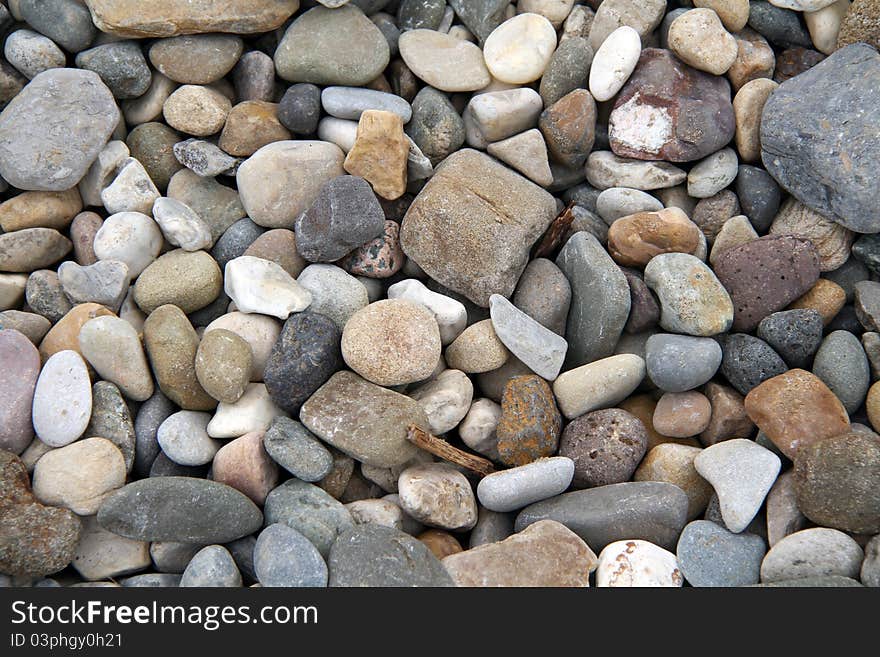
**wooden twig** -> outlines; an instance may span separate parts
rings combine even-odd
[[[495,472],[495,468],[489,460],[463,451],[451,445],[446,441],[427,432],[414,425],[409,425],[407,436],[407,440],[422,449],[443,459],[461,466],[477,474],[484,476]]]
[[[574,219],[573,207],[575,204],[573,200],[566,207],[551,223],[538,243],[532,254],[532,258],[543,258],[552,254],[561,242],[564,236],[570,227]]]

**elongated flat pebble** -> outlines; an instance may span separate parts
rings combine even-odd
[[[568,488],[574,473],[574,463],[568,457],[554,457],[535,461],[525,465],[494,473],[483,478],[477,488],[477,494],[481,504],[492,511],[507,512],[516,510],[538,501],[560,494]]]
[[[646,371],[645,361],[639,356],[631,354],[621,354],[599,360],[562,373],[553,384],[553,390],[561,411],[566,418],[571,419],[593,410],[614,405],[629,396],[639,385],[645,377]]]
[[[609,35],[597,50],[590,68],[589,87],[591,93],[597,101],[603,102],[612,99],[622,87],[634,70],[641,54],[641,40],[637,31],[627,25],[622,25]]]
[[[54,447],[61,447],[74,441],[82,435],[88,425],[92,410],[92,391],[87,366],[79,354],[70,350],[64,350],[53,355],[45,363],[36,384],[34,392],[33,411],[32,415],[34,428],[38,437],[45,443]]]
[[[154,388],[152,376],[138,333],[127,321],[113,316],[105,316],[92,319],[83,324],[78,337],[80,349],[84,357],[102,378],[117,385],[125,396],[136,401],[146,401],[153,393]]]
[[[273,419],[263,438],[263,444],[269,456],[282,467],[299,479],[308,482],[318,482],[332,471],[333,459],[329,450],[310,432],[301,423],[286,417],[280,416]]]
[[[491,82],[491,77],[479,47],[473,44],[433,30],[423,29],[406,30],[400,37],[398,44],[402,59],[414,74],[431,86],[442,91],[451,92],[472,91],[484,88]]]
[[[638,539],[617,541],[606,546],[599,555],[596,573],[596,587],[681,587],[684,581],[675,554],[648,541]]]
[[[34,436],[32,421],[32,410],[35,388],[40,372],[40,357],[35,347],[22,332],[2,327],[0,331],[0,449],[19,454],[25,450]]]
[[[695,459],[694,464],[700,475],[712,484],[719,498],[722,516],[727,527],[734,533],[740,533],[748,526],[761,507],[781,468],[781,461],[774,453],[749,440],[737,438],[721,442],[706,448]]]
[[[518,358],[537,374],[548,381],[554,380],[562,367],[568,346],[565,340],[552,331],[546,328],[517,308],[505,298],[500,295],[495,294],[490,297],[490,315],[495,333],[504,345]]]

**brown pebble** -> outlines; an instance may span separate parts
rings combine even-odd
[[[502,415],[496,428],[497,448],[501,462],[511,467],[524,465],[543,457],[553,456],[556,452],[562,423],[562,419],[550,387],[546,381],[536,375],[525,375],[511,378],[505,386],[501,401]]]
[[[722,190],[714,195],[700,200],[695,206],[692,216],[692,220],[703,232],[707,240],[711,243],[727,221],[731,218],[741,214],[741,208],[736,194],[729,190]]]
[[[212,466],[213,480],[230,486],[245,494],[258,505],[262,505],[270,491],[277,486],[279,475],[278,465],[267,454],[263,445],[263,431],[254,431],[246,434],[227,443],[216,452]]]
[[[666,392],[658,402],[653,415],[653,426],[660,434],[671,437],[685,437],[694,436],[707,429],[711,418],[712,408],[708,398],[700,392],[694,391],[673,393]]]
[[[701,244],[699,227],[679,208],[667,208],[656,212],[642,212],[620,218],[613,222],[608,232],[608,251],[619,265],[634,267],[643,267],[657,254],[675,252],[693,254]]]
[[[250,100],[239,103],[232,108],[228,115],[219,140],[219,146],[230,155],[238,157],[248,157],[262,147],[270,143],[291,139],[291,134],[279,121],[277,115],[278,104],[257,100]]]
[[[27,191],[0,203],[0,227],[6,232],[39,227],[50,228],[64,231],[76,214],[82,210],[83,204],[78,189],[75,187],[69,190],[60,192],[36,191]]]
[[[827,326],[844,307],[846,300],[846,292],[840,285],[828,279],[819,278],[811,289],[788,306],[787,310],[798,309],[813,309],[819,312],[822,317],[823,325]]]
[[[459,553],[463,551],[462,546],[453,535],[445,531],[434,529],[430,529],[417,536],[418,540],[422,541],[438,559],[442,559],[450,555]]]
[[[84,303],[75,306],[69,311],[50,329],[41,342],[39,349],[43,362],[56,353],[65,350],[72,350],[82,355],[79,346],[79,333],[83,325],[88,321],[96,317],[115,315],[110,310],[103,306],[95,303]]]
[[[773,78],[775,82],[781,83],[806,71],[825,59],[825,55],[815,50],[798,47],[794,47],[784,50],[777,58],[777,64]]]
[[[694,437],[682,438],[676,438],[662,435],[655,430],[653,424],[653,417],[656,407],[656,402],[650,394],[639,394],[630,397],[619,403],[618,407],[630,413],[641,420],[647,435],[647,450],[649,451],[658,445],[668,443],[682,444],[699,448],[700,442]]]
[[[688,520],[696,519],[704,512],[714,491],[711,485],[699,475],[694,466],[694,459],[702,450],[701,448],[671,443],[664,443],[650,450],[632,477],[634,481],[655,481],[671,483],[682,489],[688,497]]]
[[[246,250],[243,255],[258,257],[275,262],[295,279],[309,263],[297,252],[295,234],[292,230],[278,228],[266,231],[254,240]]]
[[[737,57],[727,73],[735,92],[742,88],[745,84],[756,79],[772,77],[776,63],[776,58],[772,48],[763,36],[750,28],[746,28],[733,35],[737,43],[738,51]]]
[[[84,267],[97,262],[93,244],[95,236],[103,223],[103,219],[96,212],[86,211],[76,215],[71,223],[70,236],[73,244],[76,262]]]
[[[711,407],[711,415],[709,424],[699,437],[700,442],[707,447],[723,441],[735,438],[750,438],[754,431],[754,424],[745,411],[743,396],[731,387],[717,383],[711,382],[705,385],[702,391],[709,400]]]
[[[404,133],[402,119],[395,113],[379,110],[367,110],[362,114],[358,124],[357,135],[354,145],[346,157],[343,166],[348,173],[362,177],[370,183],[375,193],[383,198],[391,200],[398,198],[406,191],[409,143]]]

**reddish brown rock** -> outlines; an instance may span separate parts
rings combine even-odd
[[[351,274],[380,279],[392,276],[401,269],[405,261],[405,255],[402,250],[399,237],[400,227],[398,223],[386,219],[382,235],[356,249],[339,261],[338,265]]]
[[[298,252],[296,246],[296,240],[294,231],[286,229],[271,229],[260,235],[245,251],[243,255],[258,257],[275,262],[294,278],[298,277],[308,263]]]
[[[437,558],[442,559],[450,555],[459,553],[463,551],[462,546],[454,536],[446,531],[435,529],[430,529],[417,536],[418,540],[422,541]]]
[[[825,55],[815,50],[803,48],[798,46],[784,50],[777,58],[775,73],[773,77],[774,81],[781,83],[806,71],[825,59]]]
[[[608,232],[608,250],[613,259],[621,265],[635,267],[644,267],[656,254],[676,252],[693,254],[701,244],[700,230],[681,209],[673,207],[654,212],[643,212],[623,217],[614,221]]]
[[[711,404],[708,398],[700,392],[694,391],[665,393],[658,402],[654,412],[653,419],[654,429],[663,435],[673,437],[685,437],[694,436],[706,430],[708,427],[712,412]]]
[[[484,545],[445,558],[442,563],[457,585],[463,587],[589,587],[589,573],[596,569],[597,557],[580,537],[562,524],[553,520],[540,520],[518,533],[502,541]]]
[[[731,330],[745,332],[753,331],[762,319],[772,313],[785,308],[793,301],[807,292],[819,278],[819,256],[814,246],[807,240],[785,235],[764,237],[733,248],[723,253],[716,262],[715,273],[730,295],[734,305],[734,320]]]
[[[634,335],[640,333],[656,326],[660,317],[660,307],[658,301],[645,282],[641,273],[634,269],[621,267],[629,285],[631,306],[629,316],[623,330]]]
[[[547,382],[536,375],[527,375],[511,378],[505,386],[501,401],[502,415],[496,430],[498,441],[497,447],[501,462],[510,467],[524,465],[540,458],[554,455],[557,449],[562,421],[551,389]]]
[[[635,416],[617,407],[590,412],[578,417],[567,426],[562,434],[558,455],[570,458],[576,463],[572,485],[576,488],[588,488],[625,482],[630,479],[647,451],[648,438],[644,424]]]
[[[248,100],[235,105],[228,114],[219,141],[219,146],[230,155],[247,158],[263,146],[273,142],[291,139],[291,134],[279,121],[277,115],[278,104],[257,100]]]
[[[569,167],[582,167],[594,144],[597,115],[596,103],[591,94],[585,89],[577,89],[565,95],[541,113],[538,125],[547,145],[548,152],[552,160]]]
[[[619,94],[609,118],[609,136],[611,148],[618,156],[649,160],[663,160],[673,162],[687,162],[701,159],[723,148],[734,137],[735,125],[731,97],[730,83],[723,78],[702,72],[688,66],[676,58],[670,51],[654,48],[649,48],[642,51],[637,67]]]
[[[745,409],[743,396],[729,386],[710,382],[703,387],[702,391],[709,400],[711,407],[711,415],[709,424],[699,437],[700,442],[707,447],[723,441],[735,438],[750,438],[754,432],[755,426]]]
[[[772,48],[764,37],[750,28],[746,28],[740,32],[733,35],[737,43],[738,53],[735,62],[726,73],[735,92],[747,83],[758,78],[772,78],[776,63],[776,58]]]
[[[70,237],[73,244],[76,262],[83,266],[94,264],[97,260],[93,245],[95,236],[102,225],[103,221],[99,215],[89,210],[78,214],[74,217],[70,229]]]
[[[34,391],[41,364],[39,352],[25,335],[16,330],[0,330],[0,450],[6,450],[18,455],[25,450],[34,437],[31,414]]]
[[[850,431],[849,417],[842,403],[821,379],[811,373],[801,369],[793,369],[765,381],[751,390],[745,399],[745,409],[749,416],[757,425],[786,456],[794,459],[801,448],[827,438]]]
[[[257,431],[248,433],[227,443],[216,452],[212,467],[213,480],[230,486],[245,494],[258,505],[262,505],[270,491],[277,486],[279,477],[279,468],[266,452],[263,445],[263,431]]]
[[[684,438],[677,438],[665,436],[657,432],[653,426],[653,415],[656,409],[656,402],[650,394],[641,394],[632,396],[617,404],[619,408],[628,412],[640,420],[644,426],[648,440],[647,447],[648,452],[659,444],[672,443],[681,444],[695,447],[700,447],[699,441],[692,437]]]

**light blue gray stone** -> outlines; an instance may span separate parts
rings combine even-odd
[[[403,123],[408,123],[412,116],[412,109],[409,103],[401,97],[394,94],[366,88],[337,86],[325,87],[321,94],[321,102],[324,109],[329,115],[342,119],[353,120],[359,120],[363,112],[367,110],[379,110],[391,112],[401,117]]]
[[[269,456],[277,463],[300,480],[307,482],[315,482],[321,480],[331,472],[333,465],[333,456],[324,444],[300,423],[284,416],[279,416],[274,419],[263,437],[263,444]]]
[[[265,587],[326,587],[328,578],[328,572],[326,564],[318,551],[312,543],[298,531],[283,524],[277,523],[269,526],[261,532],[254,550],[254,565],[258,581]]]
[[[543,378],[552,381],[557,377],[565,359],[568,345],[565,339],[540,324],[501,295],[493,294],[490,298],[490,316],[495,333],[505,346],[534,372]]]
[[[208,545],[199,551],[192,559],[183,572],[180,582],[180,587],[242,587],[242,580],[241,575],[230,553],[223,547],[219,545]]]
[[[331,546],[341,532],[353,526],[353,520],[350,513],[344,505],[317,486],[295,479],[290,479],[270,492],[267,497],[264,508],[266,526],[280,522],[297,530],[312,542],[324,558],[329,554]]]
[[[853,414],[864,403],[871,380],[869,361],[859,339],[851,332],[844,330],[837,330],[827,335],[821,344],[814,358],[812,372],[822,380],[842,402],[848,413]]]
[[[710,380],[719,368],[723,355],[721,346],[711,338],[704,338],[673,334],[660,334],[650,335],[645,344],[645,358],[648,376],[659,389],[668,392],[681,392],[694,389]]]
[[[689,584],[695,587],[729,587],[753,585],[759,583],[761,562],[766,552],[765,541],[760,537],[750,533],[734,534],[714,522],[706,520],[695,520],[684,528],[677,544],[676,555],[680,570]]]
[[[480,502],[487,509],[498,512],[508,512],[520,509],[532,503],[547,499],[565,492],[570,484],[574,474],[574,462],[568,457],[551,457],[537,460],[522,466],[496,472],[484,477],[477,486],[477,495]]]

